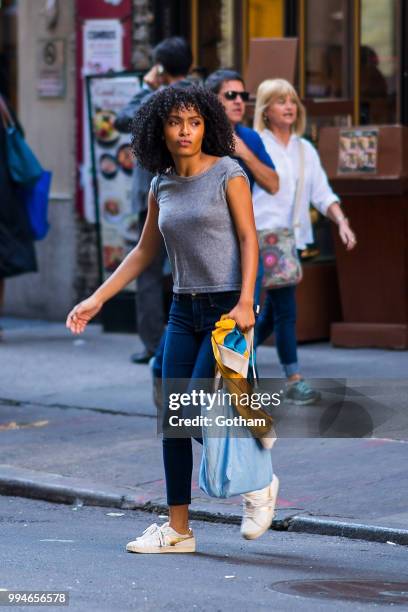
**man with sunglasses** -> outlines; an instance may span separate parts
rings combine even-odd
[[[227,116],[234,129],[236,146],[235,151],[235,156],[249,178],[251,191],[255,182],[267,192],[273,194],[279,190],[279,179],[272,160],[268,154],[260,137],[254,130],[242,125],[246,109],[246,103],[249,98],[249,93],[245,91],[244,82],[239,72],[227,69],[221,69],[210,74],[205,83],[206,87],[215,93],[223,105]]]

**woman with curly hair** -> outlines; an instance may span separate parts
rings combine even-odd
[[[106,302],[140,274],[153,258],[163,234],[171,264],[174,286],[164,353],[163,370],[164,387],[179,379],[212,379],[214,375],[214,360],[211,343],[211,333],[217,320],[226,312],[243,332],[249,330],[255,323],[253,299],[258,260],[258,247],[248,180],[238,163],[230,158],[234,150],[233,133],[222,106],[213,93],[198,87],[179,89],[170,87],[154,95],[135,115],[133,145],[137,161],[156,175],[152,181],[149,196],[147,219],[140,241],[111,276],[90,297],[73,308],[67,319],[67,327],[75,334],[81,333]],[[127,551],[142,553],[195,552],[195,539],[188,522],[188,507],[191,502],[192,448],[191,437],[169,437],[163,435],[163,453],[170,521],[160,526],[153,524],[139,537],[127,545]],[[252,509],[241,532],[246,537],[257,537],[270,526],[273,513],[268,486],[262,498],[268,508],[264,513],[262,529],[254,536],[252,520],[255,515]]]

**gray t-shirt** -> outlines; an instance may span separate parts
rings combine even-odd
[[[178,293],[197,293],[239,290],[241,285],[240,247],[226,197],[227,182],[234,177],[242,176],[248,180],[246,174],[238,163],[229,157],[224,156],[205,172],[189,177],[181,177],[174,173],[162,174],[154,177],[151,183],[151,189],[159,207],[159,227],[164,238],[170,261],[174,281],[173,292]]]

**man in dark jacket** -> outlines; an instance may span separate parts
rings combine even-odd
[[[192,63],[192,54],[189,45],[182,37],[172,37],[164,40],[153,49],[153,65],[149,72],[144,76],[142,89],[135,95],[127,106],[119,113],[114,126],[121,132],[130,132],[133,118],[135,114],[143,103],[149,99],[158,89],[168,86],[188,86],[192,84],[186,78]],[[150,267],[138,277],[138,286],[136,296],[137,324],[140,337],[144,345],[144,351],[131,355],[131,360],[135,363],[147,363],[154,354],[159,343],[164,327],[164,314],[162,290],[162,271],[165,255],[164,243]],[[132,198],[132,209],[139,214],[140,232],[146,220],[148,196],[152,174],[136,163],[133,173]]]

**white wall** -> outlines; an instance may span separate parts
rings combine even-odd
[[[75,95],[74,0],[60,0],[60,14],[58,24],[54,30],[48,32],[42,12],[44,0],[19,0],[18,30],[19,114],[28,141],[39,158],[43,166],[53,172],[52,193],[49,208],[50,231],[46,239],[36,244],[39,267],[39,272],[6,280],[5,314],[11,316],[39,318],[54,320],[63,320],[74,299],[74,287],[76,260],[76,233],[74,197],[75,191]],[[66,93],[63,99],[39,99],[36,91],[37,73],[37,52],[39,39],[60,38],[65,39],[66,53]]]

